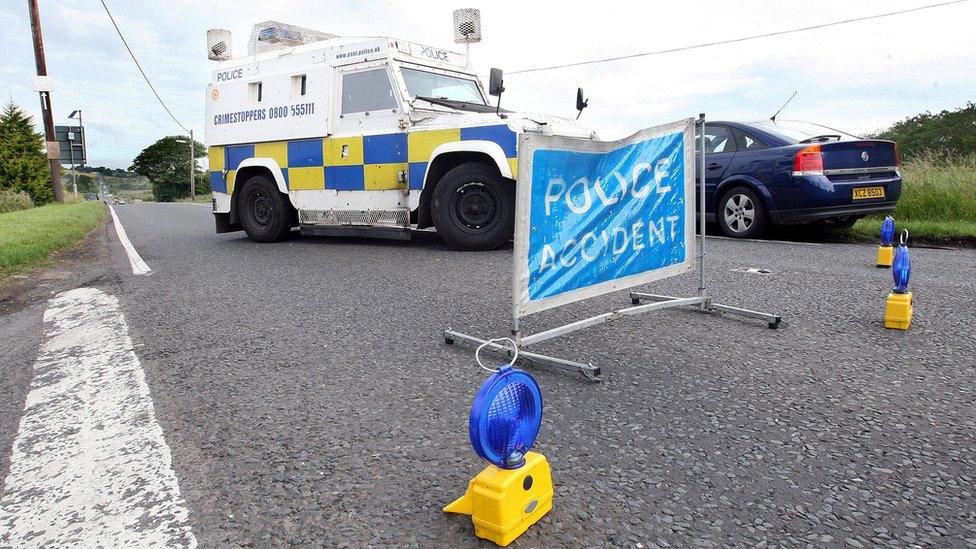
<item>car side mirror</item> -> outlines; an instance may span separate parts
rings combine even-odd
[[[503,73],[502,69],[496,68],[492,68],[490,71],[489,86],[489,94],[493,96],[500,96],[505,91],[503,79]]]
[[[577,91],[576,104],[576,108],[578,112],[577,119],[579,118],[582,112],[588,105],[588,100],[584,100],[584,94],[581,86]]]

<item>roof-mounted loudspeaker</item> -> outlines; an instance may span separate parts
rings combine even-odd
[[[480,13],[479,9],[469,8],[455,10],[453,14],[455,42],[468,44],[480,42],[482,38],[481,28]]]
[[[232,58],[232,36],[231,31],[224,29],[208,29],[207,35],[208,59],[216,61],[225,61]]]

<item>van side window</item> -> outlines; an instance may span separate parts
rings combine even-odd
[[[292,99],[300,98],[306,95],[307,91],[307,76],[303,74],[301,75],[296,75],[291,77],[291,95]]]
[[[262,95],[263,89],[262,82],[253,82],[248,84],[248,101],[250,105],[254,105],[262,101]]]
[[[387,109],[394,109],[398,106],[386,68],[379,68],[360,72],[343,74],[342,83],[342,103],[341,110],[342,114],[365,112]]]

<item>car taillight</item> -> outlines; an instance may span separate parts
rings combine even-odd
[[[894,143],[895,163],[895,167],[900,167],[900,152],[899,147],[897,143]]]
[[[794,158],[793,171],[793,176],[814,175],[823,175],[824,172],[821,146],[818,144],[804,148],[797,152]]]

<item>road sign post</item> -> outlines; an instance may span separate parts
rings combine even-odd
[[[519,149],[512,298],[512,335],[519,348],[519,358],[577,370],[592,379],[599,379],[600,369],[591,364],[527,352],[525,347],[611,320],[658,310],[690,306],[705,312],[722,312],[766,320],[770,329],[779,326],[780,316],[713,303],[706,290],[704,275],[704,170],[701,158],[695,163],[695,129],[704,141],[704,115],[694,118],[643,130],[621,141],[603,142],[523,133]],[[519,318],[559,306],[689,272],[697,265],[699,270],[698,293],[690,298],[631,292],[631,307],[621,308],[533,334],[522,333]],[[505,346],[447,328],[444,333],[446,344],[459,340],[507,351]],[[698,197],[698,237],[696,251],[695,226],[696,171],[702,179]]]

